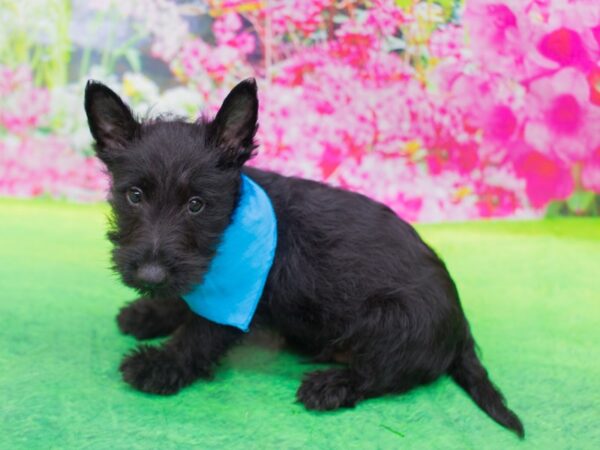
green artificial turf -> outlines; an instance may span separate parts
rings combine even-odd
[[[600,219],[568,219],[518,223],[500,222],[419,226],[419,230],[445,259],[458,285],[465,308],[489,371],[525,424],[527,436],[523,443],[490,419],[448,378],[404,395],[368,400],[354,409],[327,413],[308,412],[293,399],[303,372],[317,367],[257,336],[227,356],[213,382],[200,382],[172,397],[157,397],[136,392],[121,381],[117,368],[122,354],[136,344],[133,338],[120,335],[113,320],[119,307],[135,296],[109,272],[108,245],[104,238],[106,206],[2,199],[0,203],[0,449],[68,449],[231,448],[258,449],[326,448],[538,449],[597,448],[600,444]]]

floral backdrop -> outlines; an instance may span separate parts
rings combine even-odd
[[[229,89],[237,82],[252,75],[258,79],[260,100],[259,157],[252,161],[255,166],[315,179],[361,192],[387,204],[407,219],[415,221],[460,220],[487,217],[535,217],[560,214],[599,215],[600,201],[600,3],[596,0],[449,0],[427,1],[403,0],[230,0],[214,1],[121,0],[0,0],[0,195],[25,197],[42,195],[84,201],[104,199],[108,183],[101,164],[94,159],[82,105],[83,89],[88,78],[100,79],[125,97],[141,117],[168,111],[195,119],[201,112],[213,114]]]

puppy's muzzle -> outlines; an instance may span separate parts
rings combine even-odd
[[[165,268],[159,264],[155,263],[150,263],[142,265],[137,269],[136,275],[139,281],[144,284],[148,286],[157,286],[163,284],[166,280],[167,276],[167,272]]]

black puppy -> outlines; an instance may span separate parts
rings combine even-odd
[[[343,362],[343,366],[306,374],[296,396],[309,409],[326,410],[352,406],[364,398],[405,391],[449,373],[480,407],[497,422],[523,436],[524,430],[519,418],[506,405],[501,393],[491,382],[475,351],[475,345],[454,284],[443,262],[420,238],[414,229],[385,206],[363,196],[310,181],[242,167],[254,155],[258,108],[255,80],[246,80],[232,89],[214,120],[191,123],[176,119],[136,120],[128,106],[111,90],[98,82],[88,82],[85,95],[85,108],[98,157],[105,163],[112,178],[110,201],[114,214],[109,238],[114,245],[113,261],[124,283],[138,290],[144,296],[122,309],[117,319],[121,330],[140,339],[171,335],[160,347],[141,346],[125,357],[120,367],[124,380],[141,391],[171,395],[200,378],[209,377],[219,359],[244,335],[238,328],[216,324],[192,312],[180,297],[201,281],[237,206],[242,172],[266,190],[275,210],[278,226],[278,243],[275,256],[252,326],[263,324],[277,328],[290,342],[316,354],[319,360]]]

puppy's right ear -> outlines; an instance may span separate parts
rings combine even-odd
[[[91,80],[86,84],[85,95],[85,108],[91,133],[96,142],[95,148],[98,157],[108,165],[139,133],[140,125],[135,119],[130,108],[125,104],[117,94],[102,83]]]

